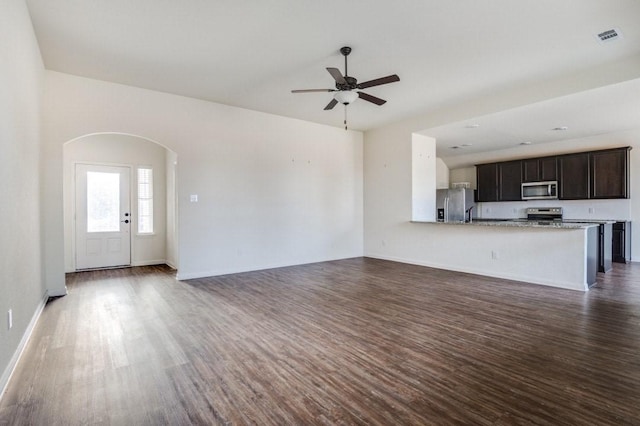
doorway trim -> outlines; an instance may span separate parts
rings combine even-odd
[[[137,158],[131,158],[127,155],[122,156],[111,155],[103,160],[94,155],[85,156],[73,154],[75,148],[67,154],[67,150],[75,143],[90,143],[96,137],[120,136],[153,144],[164,152],[165,160],[161,160],[156,156],[154,162],[165,161],[164,165],[167,181],[172,172],[171,182],[166,182],[166,189],[161,190],[163,195],[158,201],[157,207],[165,211],[161,214],[166,215],[166,225],[161,225],[160,231],[165,233],[167,239],[171,238],[171,246],[167,245],[166,254],[153,257],[153,253],[146,251],[149,245],[141,241],[148,238],[134,233],[136,229],[132,227],[131,240],[131,266],[153,265],[159,263],[149,261],[156,258],[161,263],[165,263],[177,270],[179,266],[179,230],[178,226],[179,204],[178,184],[179,176],[177,168],[178,154],[167,146],[152,139],[132,133],[116,132],[95,132],[72,138],[63,144],[63,184],[62,188],[64,232],[64,273],[71,273],[77,270],[76,259],[76,236],[74,212],[75,206],[75,193],[74,171],[77,163],[113,166],[124,166],[132,168],[132,177],[130,185],[135,187],[135,171],[137,167],[147,164],[144,160]],[[131,192],[132,203],[131,210],[135,214],[135,188]],[[164,182],[164,178],[160,178],[160,182]]]

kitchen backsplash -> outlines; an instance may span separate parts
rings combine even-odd
[[[631,216],[631,199],[616,199],[614,200],[535,200],[516,202],[490,202],[478,203],[475,208],[476,212],[475,217],[488,219],[491,218],[522,218],[526,217],[526,208],[533,207],[563,207],[563,215],[565,219],[619,220],[621,221],[630,220]]]

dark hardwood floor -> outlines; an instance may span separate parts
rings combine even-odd
[[[599,276],[597,285],[588,294],[365,258],[353,259],[179,282],[166,266],[77,273],[68,276],[68,296],[49,301],[0,405],[0,424],[35,425],[182,425],[195,424],[320,425],[360,424],[383,425],[640,425],[640,265],[615,264],[612,272]]]

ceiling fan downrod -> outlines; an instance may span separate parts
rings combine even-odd
[[[345,46],[340,49],[341,54],[344,56],[345,67],[345,71],[344,75],[345,77],[348,76],[348,66],[347,57],[351,52],[352,49],[350,47],[346,46]]]
[[[352,49],[348,46],[345,46],[340,49],[341,54],[344,56],[344,71],[345,69],[344,76],[345,78],[348,77],[348,62],[347,58],[349,54],[350,54]],[[349,105],[345,103],[344,106],[344,128],[346,132],[348,130],[347,119],[347,105]]]

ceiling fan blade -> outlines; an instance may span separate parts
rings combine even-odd
[[[297,90],[293,90],[290,92],[295,93],[302,93],[321,92],[333,92],[336,90],[334,89],[299,89]]]
[[[329,110],[333,109],[338,102],[336,99],[332,99],[327,106],[323,109],[325,110]]]
[[[358,92],[358,96],[362,99],[368,101],[377,105],[383,105],[387,101],[363,92]]]
[[[400,81],[399,77],[395,74],[384,77],[372,80],[357,84],[357,88],[360,89],[386,84],[394,82]]]
[[[345,79],[339,69],[335,68],[332,68],[328,67],[327,70],[338,84],[347,84],[346,80]]]

